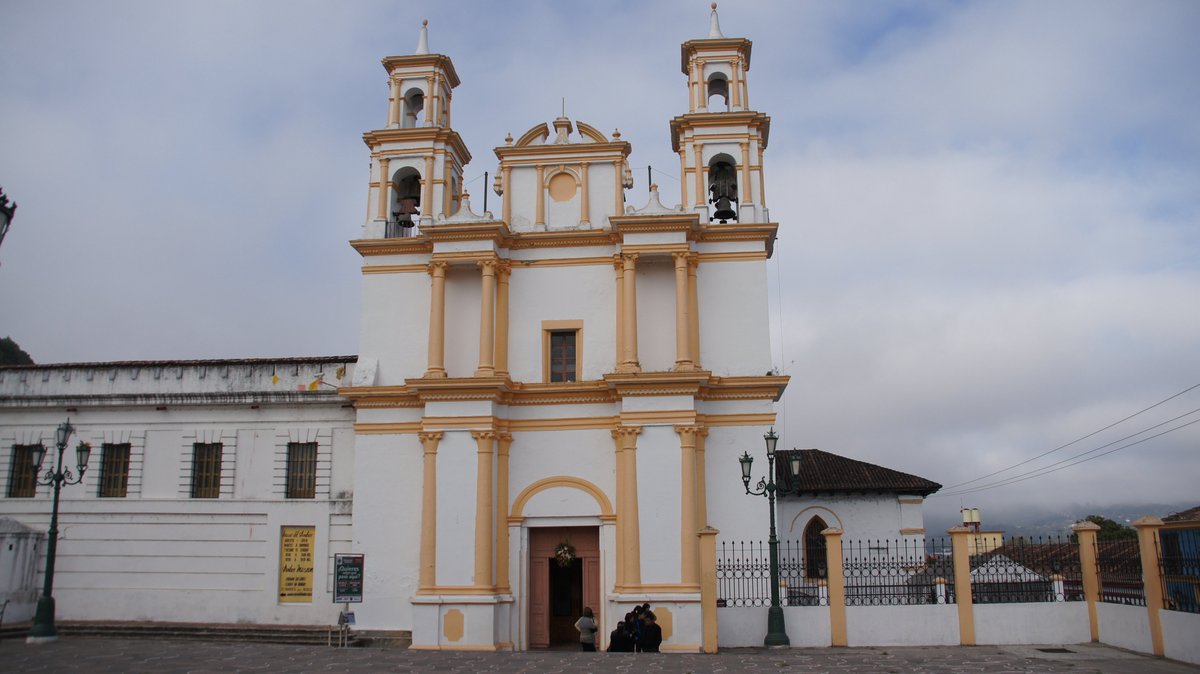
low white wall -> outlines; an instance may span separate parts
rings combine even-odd
[[[1164,655],[1169,658],[1195,664],[1200,664],[1200,639],[1196,639],[1200,632],[1200,614],[1196,614],[1165,610],[1160,613],[1163,631]]]
[[[974,610],[976,640],[978,644],[1070,644],[1090,642],[1089,621],[1086,602],[1048,602],[1046,603],[976,604]]]
[[[761,647],[767,631],[767,607],[732,607],[717,609],[719,634],[718,643],[721,648],[749,647]],[[828,607],[784,607],[785,627],[792,647],[829,647],[831,640]]]
[[[846,607],[848,646],[902,646],[925,645],[956,645],[960,643],[958,624],[958,614],[956,605],[918,605],[914,606],[858,606]]]
[[[1152,645],[1149,630],[1147,609],[1142,606],[1131,606],[1101,602],[1097,604],[1097,611],[1100,641],[1106,644],[1145,653],[1152,653]]]

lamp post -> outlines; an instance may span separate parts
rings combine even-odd
[[[10,203],[8,197],[3,194],[3,190],[0,188],[0,243],[1,245],[10,226],[17,207],[16,203]]]
[[[57,637],[54,621],[55,603],[52,595],[58,530],[58,516],[61,486],[77,484],[82,481],[89,460],[91,445],[82,441],[76,446],[78,476],[73,475],[69,468],[63,468],[63,457],[68,442],[75,429],[68,420],[57,427],[56,433],[57,463],[36,479],[37,483],[53,487],[53,502],[47,549],[43,594],[38,600],[32,626],[26,639],[27,643],[53,642]],[[46,452],[44,445],[38,445],[33,449],[32,463],[35,474],[41,471]]]
[[[769,504],[770,521],[769,538],[771,605],[768,611],[768,629],[763,645],[770,647],[783,647],[791,644],[786,632],[784,617],[779,596],[779,580],[778,541],[776,533],[775,494],[777,487],[775,482],[774,463],[778,437],[772,428],[764,437],[768,461],[768,469],[767,476],[759,480],[754,491],[749,488],[753,458],[746,452],[739,458],[742,474],[742,478],[747,494],[767,497]],[[791,459],[791,467],[795,476],[799,471],[799,456],[794,453]]]

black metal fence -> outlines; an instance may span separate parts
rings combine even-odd
[[[1100,580],[1100,598],[1101,602],[1130,605],[1144,606],[1146,605],[1138,540],[1134,539],[1123,540],[1103,541],[1097,543],[1097,563]]]
[[[978,603],[1007,603],[1073,601],[1083,601],[1082,573],[1078,544],[1064,537],[1014,537],[995,547],[977,544],[970,561],[973,602]]]
[[[1200,530],[1161,530],[1158,557],[1165,609],[1193,613],[1200,613]]]
[[[945,539],[907,539],[881,540],[843,541],[843,572],[845,579],[845,603],[849,606],[940,604],[954,603],[951,556],[942,552],[949,549],[949,541]]]
[[[762,541],[722,542],[717,549],[716,571],[717,579],[717,603],[719,607],[752,606],[756,607],[769,606],[771,597],[769,544]],[[801,543],[794,541],[780,541],[779,546],[780,601],[783,606],[828,606],[828,596],[822,560],[818,574],[810,576],[806,573]]]

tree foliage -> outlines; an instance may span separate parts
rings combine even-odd
[[[6,337],[0,340],[0,365],[24,365],[35,364],[30,355],[26,352],[14,341],[10,337]]]
[[[1093,514],[1086,517],[1083,521],[1094,523],[1101,528],[1097,533],[1097,540],[1102,541],[1133,539],[1137,539],[1137,531],[1133,528],[1108,518],[1098,515]],[[1072,541],[1077,539],[1077,535],[1072,535]]]

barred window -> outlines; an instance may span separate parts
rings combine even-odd
[[[194,443],[193,450],[191,498],[218,498],[220,493],[222,443]]]
[[[317,442],[289,442],[287,448],[287,467],[286,498],[316,498],[316,478]]]
[[[102,448],[102,454],[100,472],[99,497],[126,497],[130,454],[130,443],[103,443]]]
[[[11,498],[30,498],[35,496],[36,490],[36,474],[33,462],[33,451],[39,445],[14,445],[11,460],[7,496]]]
[[[549,376],[549,382],[572,382],[577,380],[576,345],[576,338],[577,332],[573,330],[556,331],[550,331]]]

